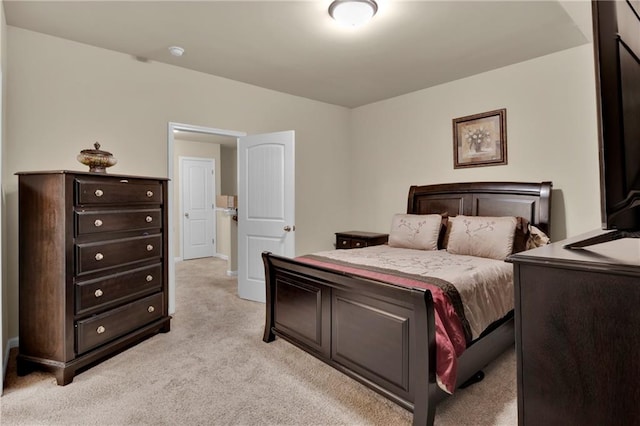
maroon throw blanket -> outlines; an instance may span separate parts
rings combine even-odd
[[[399,285],[404,287],[425,289],[430,291],[434,302],[436,351],[436,373],[438,384],[445,392],[452,394],[455,388],[457,373],[457,358],[464,352],[471,335],[459,294],[453,285],[442,279],[408,274],[388,269],[368,267],[361,268],[349,263],[314,255],[306,255],[296,258],[298,261],[387,283]]]

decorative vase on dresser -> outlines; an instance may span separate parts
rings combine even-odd
[[[35,368],[53,371],[59,385],[66,385],[72,381],[76,373],[157,333],[170,331],[170,318],[168,314],[167,279],[168,230],[167,207],[167,179],[71,171],[18,172],[19,182],[19,333],[18,374],[25,375]]]

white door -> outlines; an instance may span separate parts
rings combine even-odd
[[[238,138],[238,293],[241,298],[263,302],[266,298],[263,261],[261,255],[264,250],[284,256],[293,257],[295,253],[294,145],[295,139],[294,130],[275,133],[245,136]]]
[[[215,191],[214,176],[214,159],[180,157],[183,227],[183,260],[213,256],[216,251],[215,244],[215,222],[214,195]]]

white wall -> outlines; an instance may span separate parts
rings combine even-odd
[[[593,47],[589,44],[377,103],[352,110],[351,169],[351,222],[361,230],[388,232],[392,214],[405,211],[409,186],[435,183],[477,181],[552,181],[554,186],[552,205],[552,239],[557,240],[600,227],[598,155]],[[501,108],[507,108],[507,165],[458,169],[453,169],[453,148],[452,119]]]
[[[18,286],[17,183],[16,171],[61,169],[82,170],[86,168],[75,160],[78,151],[89,147],[97,140],[118,158],[118,164],[108,171],[115,173],[167,177],[167,123],[172,122],[255,133],[289,130],[296,131],[296,250],[301,253],[330,248],[335,230],[345,221],[345,207],[348,203],[348,162],[349,109],[338,107],[160,63],[138,61],[131,56],[8,26],[8,49],[7,134],[2,176],[7,196],[7,229],[4,264],[7,271],[6,292],[2,307],[8,310],[8,337],[18,335],[17,290]]]

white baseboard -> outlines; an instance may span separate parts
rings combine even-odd
[[[6,377],[6,373],[8,366],[10,351],[11,349],[19,346],[19,339],[18,337],[14,337],[9,339],[6,343],[6,347],[3,359],[3,380],[4,382],[4,377]]]
[[[179,262],[183,261],[183,258],[181,257],[175,257],[174,260],[174,262]]]
[[[217,254],[214,254],[214,258],[215,257],[219,258],[223,260],[228,260],[228,255],[223,254],[219,253],[215,253]]]
[[[227,273],[226,271],[227,276],[237,276],[238,274],[238,272],[236,271],[231,271],[227,270]]]

